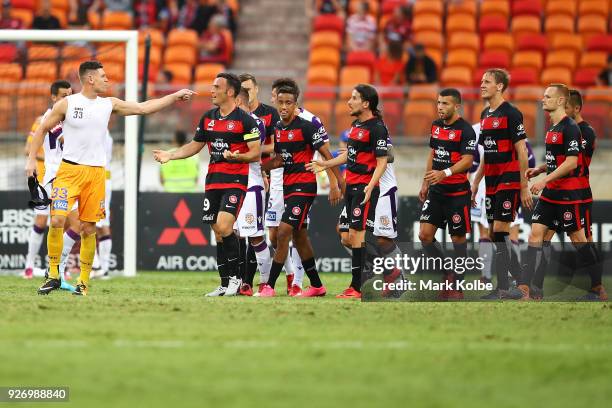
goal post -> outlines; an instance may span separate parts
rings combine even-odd
[[[21,41],[44,42],[75,42],[79,41],[96,42],[113,42],[125,44],[125,101],[138,101],[138,31],[132,30],[126,31],[104,30],[0,30],[0,42],[17,42]],[[125,120],[124,128],[125,140],[125,151],[124,212],[123,225],[124,241],[123,276],[135,276],[137,267],[136,254],[137,250],[137,175],[138,135],[138,116],[127,116]]]

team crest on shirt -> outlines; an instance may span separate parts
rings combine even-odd
[[[455,133],[452,131],[451,131],[448,136],[449,140],[453,140],[455,137]]]
[[[507,200],[503,202],[503,208],[507,210],[511,209],[511,205],[512,206],[510,201],[508,200]]]
[[[249,224],[253,224],[255,220],[255,218],[253,214],[251,213],[247,213],[245,216],[245,221]]]
[[[552,137],[552,141],[554,144],[557,140],[557,137],[558,136],[554,135]]]
[[[568,211],[564,213],[563,217],[565,221],[568,221],[572,219],[572,213]]]
[[[381,216],[379,219],[381,225],[385,226],[385,227],[389,226],[390,222],[390,221],[389,217],[385,216]]]
[[[287,136],[288,140],[293,140],[294,137],[294,133],[291,131],[290,131]]]
[[[361,209],[357,207],[353,211],[353,216],[358,217],[361,215]]]
[[[460,215],[458,214],[454,214],[452,217],[452,222],[456,224],[458,224],[460,223],[462,219]]]
[[[364,132],[361,130],[360,130],[357,135],[358,140],[359,139],[362,139],[364,135]]]
[[[230,131],[234,129],[235,127],[235,125],[233,121],[229,121],[227,124],[227,130],[231,130]]]
[[[498,119],[494,119],[492,122],[493,129],[494,128],[498,128],[500,124],[500,121]]]
[[[296,206],[292,208],[292,214],[296,216],[298,216],[301,212],[301,208],[298,206]]]
[[[238,200],[237,198],[238,197],[234,195],[230,195],[229,199],[230,203],[235,204],[236,204]]]

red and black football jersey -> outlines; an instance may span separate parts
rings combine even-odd
[[[368,184],[371,180],[376,167],[378,157],[385,157],[388,153],[388,149],[387,145],[389,138],[388,131],[384,123],[380,118],[375,117],[363,122],[354,121],[348,134],[347,149],[348,153],[345,177],[347,185],[364,184]]]
[[[494,112],[485,107],[481,114],[481,128],[479,142],[484,148],[486,194],[494,194],[498,191],[505,190],[520,190],[520,168],[515,143],[527,138],[523,122],[523,116],[518,109],[506,101],[501,104]]]
[[[547,175],[554,171],[569,157],[574,156],[578,158],[578,166],[568,174],[547,184],[541,195],[542,200],[553,203],[566,204],[574,204],[592,201],[591,190],[589,184],[588,177],[582,176],[583,168],[584,167],[581,140],[581,133],[579,128],[575,121],[566,116],[558,123],[550,128],[547,132],[545,137],[546,149],[546,159]]]
[[[280,155],[283,161],[283,182],[284,198],[297,195],[306,196],[315,196],[317,192],[316,175],[306,169],[305,165],[313,160],[314,152],[322,147],[325,143],[321,137],[317,132],[317,128],[310,122],[298,116],[296,116],[290,124],[286,125],[281,121],[277,122],[275,130],[274,150],[276,154]]]
[[[583,121],[578,124],[582,137],[582,149],[584,156],[584,163],[585,165],[584,174],[588,176],[588,169],[590,165],[594,152],[596,148],[596,135],[593,129],[587,121]]]
[[[432,170],[444,170],[451,167],[460,161],[463,155],[474,155],[476,151],[476,145],[477,141],[475,132],[471,125],[461,117],[450,125],[446,125],[442,119],[438,119],[432,123],[430,141],[430,146],[433,152]],[[470,185],[467,178],[467,170],[462,173],[457,173],[443,179],[439,184],[429,186],[430,191],[436,193],[448,196],[458,196],[470,193]]]
[[[264,124],[266,129],[265,140],[264,145],[269,145],[272,143],[272,139],[274,132],[275,125],[280,119],[277,110],[273,107],[266,104],[260,103],[259,105],[252,113],[256,115]],[[270,160],[270,154],[262,154],[262,163],[265,163]]]
[[[214,108],[204,114],[200,120],[193,140],[207,144],[210,155],[210,159],[205,184],[205,190],[235,188],[247,190],[249,170],[249,163],[230,163],[222,156],[226,150],[233,152],[246,153],[248,149],[247,143],[260,140],[260,133],[257,122],[250,114],[238,108],[234,109],[229,115],[222,117],[219,108]]]

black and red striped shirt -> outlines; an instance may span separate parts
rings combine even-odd
[[[545,138],[546,150],[546,165],[547,175],[556,170],[568,157],[577,157],[578,161],[578,166],[573,170],[562,177],[552,181],[547,184],[541,195],[541,199],[548,202],[562,204],[574,204],[588,202],[592,201],[592,197],[588,177],[583,176],[584,168],[581,133],[579,128],[575,121],[566,116],[559,122],[547,131]]]
[[[388,131],[383,121],[377,116],[363,122],[354,121],[348,135],[347,148],[348,152],[345,179],[347,185],[368,184],[371,180],[376,167],[378,157],[386,157],[388,153],[388,149],[387,145],[389,138]]]
[[[276,154],[280,155],[283,161],[283,189],[285,198],[296,195],[307,196],[315,196],[317,192],[317,188],[316,175],[306,169],[305,165],[313,160],[314,152],[322,147],[325,143],[318,132],[316,127],[310,122],[298,116],[297,116],[286,126],[282,121],[276,122],[275,131],[274,150]]]
[[[432,170],[444,170],[451,167],[460,161],[463,155],[474,155],[477,141],[475,132],[471,125],[461,117],[450,125],[446,125],[441,118],[433,122],[431,127],[430,146],[433,152]],[[465,172],[457,173],[443,179],[440,183],[430,186],[430,191],[436,193],[448,196],[456,196],[468,194],[470,191],[470,185],[467,178],[467,169]]]
[[[200,120],[193,140],[197,142],[206,143],[210,154],[210,159],[205,184],[205,190],[236,188],[246,191],[248,185],[249,163],[237,163],[229,162],[222,156],[226,150],[233,152],[245,153],[249,150],[247,144],[253,141],[259,141],[260,133],[257,122],[250,114],[238,108],[234,109],[229,115],[222,117],[219,108],[215,108],[205,113]]]
[[[578,125],[582,136],[582,150],[584,155],[585,173],[588,177],[588,171],[594,152],[596,148],[596,135],[593,128],[591,127],[589,123],[585,121],[581,121]]]
[[[266,104],[260,103],[256,109],[252,113],[256,115],[264,124],[266,129],[265,140],[264,145],[269,145],[272,143],[272,139],[274,132],[275,125],[280,119],[277,110],[271,106]],[[265,163],[270,160],[270,154],[262,154],[262,163]]]
[[[515,143],[527,138],[523,122],[523,116],[517,108],[505,101],[494,112],[485,107],[481,114],[481,129],[478,143],[484,146],[484,151],[486,194],[494,194],[498,191],[505,190],[520,190],[520,168]]]

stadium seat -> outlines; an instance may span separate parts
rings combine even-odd
[[[196,67],[194,79],[196,83],[205,84],[211,85],[217,75],[225,70],[224,64],[212,63],[206,63],[204,64],[200,64]],[[210,92],[207,93],[210,94]]]
[[[510,27],[510,31],[513,35],[515,39],[515,43],[519,41],[522,37],[527,36],[531,37],[535,35],[539,35],[541,32],[541,22],[539,18],[534,16],[527,15],[513,18]]]
[[[461,14],[454,14],[447,17],[446,22],[446,31],[449,36],[457,33],[464,32],[476,32],[476,20],[475,16],[471,15]]]
[[[484,16],[480,18],[479,25],[479,31],[482,37],[491,32],[507,32],[508,28],[508,24],[507,19],[501,16],[495,15],[490,16]],[[487,4],[486,2],[482,4]]]
[[[612,135],[609,129],[609,125],[612,121],[612,110],[609,102],[589,101],[583,108],[581,112],[583,117],[593,128],[598,138],[603,138],[608,137],[609,139]]]
[[[71,45],[67,45],[62,48],[62,58],[64,62],[68,60],[76,60],[81,61],[91,59],[92,55],[91,50],[87,47]]]
[[[70,11],[70,0],[52,0],[50,1],[51,5],[51,8],[54,9],[62,10],[66,12]]]
[[[571,17],[572,19],[576,17],[577,7],[577,1],[557,0],[550,0],[546,3],[545,10],[545,16],[561,15],[565,15]]]
[[[596,34],[589,38],[586,49],[589,51],[604,51],[608,53],[612,53],[612,34]]]
[[[612,94],[608,86],[596,86],[592,87],[588,87],[585,93],[585,98],[587,102],[601,102],[612,103]]]
[[[479,66],[482,68],[508,68],[510,65],[510,56],[506,52],[500,51],[488,51],[486,50],[480,53],[479,62]]]
[[[337,31],[318,31],[312,33],[310,40],[310,47],[311,49],[319,47],[330,47],[338,49],[342,48],[342,41]]]
[[[382,0],[381,11],[382,14],[384,15],[388,14],[392,14],[395,8],[396,8],[404,3],[403,0]]]
[[[559,67],[563,67],[573,71],[576,67],[577,63],[575,55],[573,51],[568,51],[562,50],[560,51],[552,51],[547,54],[546,59],[546,68]]]
[[[50,14],[57,18],[61,28],[66,30],[68,23],[68,16],[66,10],[60,9],[56,9],[52,8]]]
[[[512,68],[510,71],[511,83],[513,86],[522,85],[534,85],[539,83],[538,78],[538,72],[535,68],[531,67],[522,67],[518,68]]]
[[[23,28],[27,29],[31,27],[34,17],[32,10],[28,9],[13,8],[11,11],[11,17],[19,20],[22,22]]]
[[[150,51],[149,60],[151,66],[157,68],[162,65],[162,51],[160,47],[151,47]],[[146,51],[144,47],[139,47],[138,52],[138,57],[139,65],[144,64],[145,50]]]
[[[232,62],[234,54],[234,43],[233,36],[230,30],[226,29],[222,29],[221,32],[224,38],[226,44],[225,57],[225,62],[226,64],[230,64]]]
[[[518,101],[539,102],[542,100],[544,88],[537,86],[518,86],[513,88],[513,100]]]
[[[57,67],[55,66],[55,62],[51,63],[45,62],[30,62],[26,67],[25,79],[29,81],[30,80],[38,80],[52,82],[57,79]]]
[[[594,36],[599,34],[603,34],[607,33],[607,19],[599,15],[586,15],[578,18],[577,28],[577,32],[582,35],[586,43],[588,43],[589,39]]]
[[[8,82],[21,80],[22,76],[22,69],[20,64],[14,63],[0,63],[0,82],[7,81]]]
[[[500,17],[507,21],[510,15],[510,6],[508,0],[487,0],[481,2],[480,7],[480,14],[481,18],[491,16],[496,17]]]
[[[579,64],[579,68],[594,68],[603,69],[607,64],[607,53],[599,51],[588,51],[581,55]]]
[[[373,74],[374,67],[376,63],[376,57],[374,53],[370,51],[354,51],[347,53],[345,66],[362,66],[368,68],[370,72],[371,77]]]
[[[507,33],[491,33],[487,34],[484,40],[484,47],[483,47],[485,51],[501,51],[506,53],[509,55],[513,53],[514,47],[514,40],[511,34]]]
[[[574,21],[571,17],[564,15],[555,15],[545,18],[544,30],[551,38],[555,35],[562,33],[574,33]]]
[[[154,95],[155,91],[154,86],[158,76],[159,72],[159,67],[151,65],[149,68],[148,77],[149,84],[148,95]],[[139,81],[142,81],[144,74],[144,66],[141,64],[139,64],[138,71],[138,77]],[[161,55],[161,50],[160,53]]]
[[[329,30],[338,32],[342,36],[344,33],[344,21],[342,18],[332,14],[323,14],[314,18],[313,27],[313,32],[321,31],[325,31]]]
[[[456,33],[450,35],[447,46],[448,50],[463,49],[470,49],[476,52],[478,52],[480,48],[480,36],[476,33]]]
[[[167,46],[164,53],[164,64],[183,63],[188,64],[194,66],[196,65],[196,53],[194,48],[190,46],[182,45],[175,45],[171,46]]]
[[[537,139],[537,136],[535,132],[535,127],[537,114],[539,109],[538,105],[531,102],[522,102],[518,101],[513,104],[521,111],[523,118],[523,124],[528,137],[532,140]],[[540,99],[543,98],[541,94]]]
[[[455,15],[467,15],[475,17],[477,14],[477,0],[464,0],[462,1],[454,1],[448,2],[447,7],[447,14],[449,17]]]
[[[439,90],[439,88],[437,85],[423,84],[419,84],[410,86],[409,91],[409,99],[414,101],[415,100],[436,101]]]
[[[575,87],[582,88],[586,88],[590,86],[596,86],[596,79],[600,72],[600,68],[578,68],[574,73],[573,83]]]
[[[426,1],[418,1],[414,3],[412,11],[414,18],[426,14],[432,14],[437,15],[441,17],[444,12],[444,2],[441,0],[430,0]]]
[[[195,50],[197,48],[199,40],[198,36],[197,31],[189,29],[172,29],[167,36],[166,46],[169,47],[178,45],[191,47]]]
[[[87,13],[87,17],[88,23],[92,30],[93,29],[100,29],[101,27],[101,23],[102,19],[100,14],[98,12],[94,11],[88,11]]]
[[[539,71],[543,68],[543,58],[541,53],[537,51],[519,51],[513,54],[512,63],[512,68],[533,68]]]
[[[332,67],[328,65],[317,65],[313,66],[309,66],[307,73],[307,81],[308,85],[322,86],[326,86],[335,87],[338,83],[338,71]]]
[[[49,99],[48,95],[49,91],[49,84],[37,83],[35,92],[30,92],[33,88],[23,88],[25,93],[20,93],[21,96],[26,96],[28,97],[18,98],[16,103],[17,131],[25,134],[30,130],[33,122],[38,116],[45,112],[49,103]]]
[[[339,49],[325,46],[313,48],[310,52],[309,66],[318,65],[328,65],[335,69],[338,69],[341,63],[340,58],[340,53]]]
[[[417,137],[424,142],[428,140],[428,137],[424,135],[429,135],[431,128],[432,119],[436,117],[436,104],[435,99],[431,101],[415,101],[409,100],[405,105],[403,115],[404,131],[404,135],[414,138]]]
[[[173,74],[172,84],[181,85],[188,85],[191,83],[192,69],[192,65],[187,64],[183,63],[174,63],[172,64],[165,64],[163,69],[169,71]]]
[[[430,57],[434,62],[435,63],[438,70],[438,72],[441,68],[443,64],[443,56],[444,54],[442,50],[436,49],[431,49],[431,48],[425,50],[426,55]]]
[[[581,36],[574,34],[569,34],[561,33],[563,34],[558,34],[553,37],[551,50],[556,51],[568,51],[572,52],[575,56],[579,55],[583,50],[583,41]]]
[[[133,21],[132,16],[130,12],[105,10],[102,20],[102,28],[106,30],[127,30],[132,29],[133,25]]]
[[[542,6],[539,0],[515,0],[512,4],[512,14],[513,18],[516,17],[526,15],[531,15],[535,16],[539,18],[542,13]]]
[[[483,67],[479,67],[472,72],[472,83],[475,88],[480,86],[483,76],[487,69]]]
[[[37,0],[12,0],[10,5],[14,8],[23,9],[27,9],[31,11],[36,11],[37,9]]]
[[[304,102],[304,108],[311,112],[318,117],[325,126],[331,126],[332,122],[332,115],[331,102],[324,100],[309,100]]]
[[[401,133],[399,126],[401,124],[402,118],[403,101],[399,100],[394,100],[382,99],[382,108],[385,124],[387,127],[391,136],[394,136]]]
[[[16,58],[18,54],[18,50],[15,44],[9,43],[3,43],[5,44],[0,44],[0,63],[7,63],[13,62]]]
[[[352,123],[354,119],[349,113],[349,109],[347,105],[347,101],[341,98],[334,103],[333,116],[334,114],[334,123],[333,128],[336,134],[339,134],[343,131],[350,128]]]
[[[96,52],[96,58],[104,64],[109,62],[120,63],[124,63],[126,58],[125,53],[125,47],[120,44],[109,44],[107,45],[103,45],[98,48]]]
[[[108,63],[104,65],[104,70],[110,82],[114,84],[122,84],[125,80],[125,69],[123,64],[119,63]]]
[[[26,100],[31,97],[40,96],[46,97],[48,102],[49,92],[49,85],[53,80],[46,79],[44,80],[40,79],[34,80],[35,79],[20,82],[18,87],[17,94],[24,97],[27,96],[28,98],[21,98]],[[30,120],[30,125],[32,122]],[[40,115],[40,113],[37,114]]]
[[[78,78],[78,74],[80,63],[81,65],[81,60],[67,60],[62,63],[60,69],[60,77],[63,78],[67,78],[72,76]]]
[[[448,52],[445,63],[446,67],[455,67],[459,66],[468,68],[472,71],[477,65],[477,54],[475,51],[466,49],[459,49],[457,50],[453,49]]]
[[[340,90],[340,98],[349,98],[352,92],[352,88],[356,85],[362,83],[371,83],[371,71],[365,67],[355,66],[348,66],[342,68],[340,72],[339,82]]]
[[[516,43],[516,51],[537,51],[544,55],[548,50],[548,41],[546,35],[531,35],[520,37],[518,37],[518,41]]]
[[[563,67],[554,67],[552,68],[546,68],[542,71],[540,83],[544,86],[546,86],[552,83],[561,83],[565,84],[569,86],[572,78],[570,69]]]
[[[28,48],[28,62],[39,61],[48,61],[54,63],[58,60],[59,56],[59,48],[55,46],[45,45],[33,45]]]
[[[151,39],[151,47],[163,48],[165,43],[165,39],[164,35],[161,30],[156,29],[152,28],[145,28],[139,30],[139,47],[144,47],[144,45],[147,35],[149,35]]]
[[[444,40],[442,35],[440,32],[432,31],[421,31],[414,34],[414,43],[420,43],[424,45],[426,49],[431,50],[429,49],[444,50]]]
[[[440,76],[440,81],[443,86],[452,87],[466,87],[471,85],[471,69],[463,66],[451,66],[443,69]]]
[[[443,32],[442,23],[442,18],[440,15],[432,14],[424,14],[420,15],[418,19],[413,19],[412,27],[413,33],[418,33],[424,31],[430,32],[432,31]]]
[[[590,15],[598,15],[606,19],[608,18],[609,14],[609,9],[610,3],[606,0],[580,0],[578,8],[578,14],[580,17]]]

